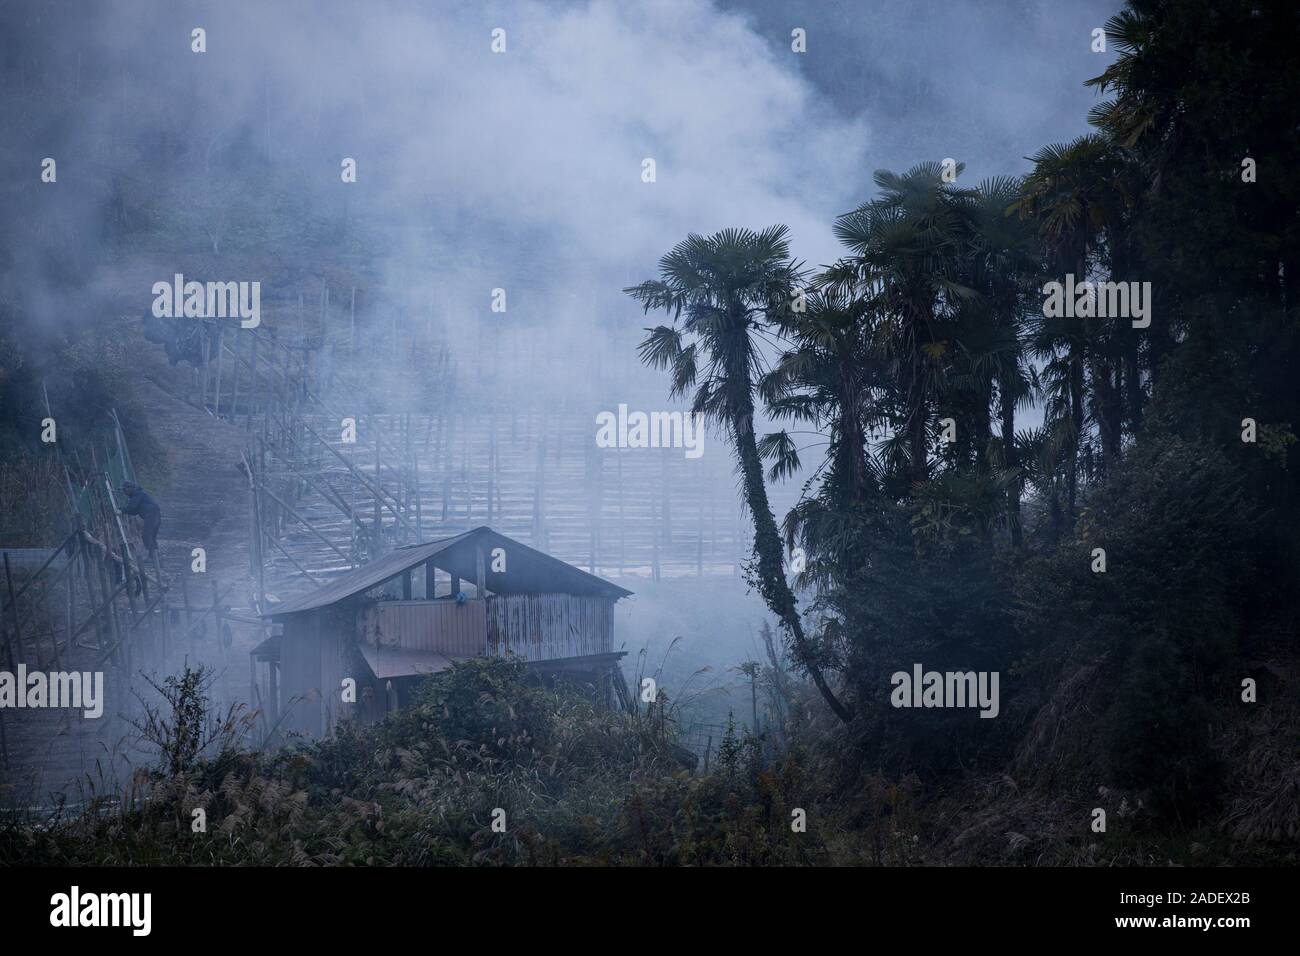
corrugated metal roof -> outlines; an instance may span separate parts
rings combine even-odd
[[[251,656],[264,660],[279,659],[282,640],[281,636],[276,635],[267,638],[258,644],[249,652]]]
[[[383,680],[388,678],[436,674],[451,667],[453,661],[467,658],[452,658],[434,651],[391,648],[380,648],[373,645],[362,644],[359,649],[376,678]]]
[[[277,617],[328,606],[377,586],[437,556],[437,566],[469,582],[476,578],[476,547],[484,547],[486,555],[486,588],[495,593],[547,593],[604,594],[616,600],[632,592],[498,533],[486,525],[457,536],[400,548],[328,583],[317,590],[269,609],[263,617]],[[506,572],[491,571],[491,549],[502,547],[506,553]]]

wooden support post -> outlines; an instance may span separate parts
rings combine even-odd
[[[20,623],[16,598],[10,566],[9,554],[6,550],[3,555],[3,560],[9,597],[9,606],[12,614],[13,634],[9,646],[9,654],[12,666],[16,666],[20,662],[23,653]]]
[[[660,545],[661,531],[659,526],[657,506],[656,500],[652,492],[650,497],[651,517],[651,542],[652,546],[651,563],[651,579],[656,582],[661,581],[661,562]]]
[[[318,586],[323,586],[325,582],[313,575],[308,571],[281,545],[279,541],[272,539],[270,543],[307,578],[314,584]]]
[[[697,544],[697,577],[703,577],[704,537],[704,500],[708,486],[703,482],[701,469],[701,480],[697,495],[697,520],[696,524]]]
[[[116,599],[122,588],[126,587],[125,580],[116,590],[110,587],[110,581],[107,570],[107,561],[101,552],[95,556],[101,587],[101,594],[107,596],[104,603],[109,634],[110,646],[110,654],[116,656],[117,648],[120,643],[119,632],[119,624],[116,611]]]
[[[79,540],[75,536],[67,542],[69,570],[66,589],[67,599],[66,617],[68,634],[65,652],[71,664],[73,656],[73,631],[75,622],[76,606],[76,589],[75,584],[76,570],[75,563],[78,555],[79,547]]]
[[[214,643],[224,659],[227,655],[223,643],[223,622],[222,611],[219,605],[221,599],[215,578],[209,578],[212,592],[212,612],[214,620]]]
[[[120,565],[124,580],[127,585],[126,592],[128,598],[128,602],[132,620],[138,616],[138,610],[133,589],[131,585],[131,573],[133,569],[128,550],[124,544],[122,551],[122,557],[120,561]]]
[[[449,401],[443,405],[439,436],[443,454],[443,460],[442,473],[443,477],[442,494],[442,522],[447,522],[452,507],[451,492],[452,443],[455,425],[454,414]]]
[[[96,649],[102,648],[102,627],[98,619],[99,596],[93,572],[93,560],[90,554],[90,549],[82,548],[80,554],[83,576],[85,581],[88,601],[92,612],[90,619],[96,621],[95,644]],[[71,637],[74,641],[80,629]]]
[[[615,453],[617,468],[616,476],[618,507],[619,539],[619,549],[618,572],[621,577],[625,566],[626,550],[626,530],[625,507],[622,456],[622,449],[616,448]]]
[[[251,433],[252,429],[252,422],[256,404],[257,392],[257,376],[258,336],[255,331],[250,334],[250,358],[249,395],[247,407],[246,430]]]
[[[361,473],[357,467],[340,453],[304,421],[303,426],[310,435],[327,450],[345,465],[356,480],[375,496],[394,516],[398,520],[404,523],[409,530],[411,526],[404,514],[390,502],[390,496]]]
[[[232,352],[234,359],[234,375],[231,393],[230,418],[233,423],[237,423],[237,417],[239,413],[239,393],[242,368],[242,360],[240,356],[240,343],[246,337],[241,334],[240,326],[236,325],[233,332],[234,338],[234,346]]]
[[[377,417],[372,415],[368,419],[367,425],[375,431],[375,482],[377,487],[382,488],[381,465],[381,447],[379,435],[381,425]],[[374,502],[373,532],[375,543],[374,555],[377,556],[383,552],[382,535],[382,518],[379,499],[377,495]]]
[[[200,406],[206,411],[207,407],[208,386],[210,375],[210,344],[208,330],[204,321],[200,320],[199,326],[202,337],[202,354],[203,366],[200,378],[201,396]]]
[[[416,542],[423,542],[422,521],[422,495],[420,483],[418,454],[413,446],[411,451],[412,475],[414,487],[416,519]]]
[[[276,495],[266,486],[265,482],[259,482],[261,492],[265,494],[280,506],[288,514],[294,518],[305,527],[345,561],[351,564],[351,558],[335,545],[308,520],[292,507]]]
[[[539,550],[546,550],[545,531],[545,518],[544,507],[545,495],[546,423],[543,419],[539,439],[535,474],[532,540],[532,545]]]
[[[292,412],[292,387],[290,377],[290,354],[287,345],[281,344],[281,368],[284,398],[281,403],[280,432],[283,441],[289,430],[290,418]]]
[[[486,595],[485,554],[481,545],[477,545],[475,550],[476,568],[476,581],[477,597],[482,600]]]
[[[269,701],[272,716],[278,720],[279,716],[279,686],[278,673],[279,665],[275,660],[268,661]]]
[[[217,357],[214,396],[214,415],[219,418],[221,413],[221,391],[223,364],[224,355],[223,350],[224,328],[221,324],[217,322],[217,340],[216,345]]]
[[[265,384],[263,400],[261,408],[262,436],[264,443],[268,438],[271,425],[270,420],[273,408],[274,390],[274,343],[268,339],[267,348],[267,354],[264,363],[265,367],[264,376]]]
[[[185,612],[187,636],[192,638],[193,630],[193,616],[188,591],[188,575],[182,574],[181,579],[183,604]],[[191,642],[191,651],[192,653],[193,647]]]
[[[496,515],[494,497],[497,487],[496,472],[495,406],[489,420],[489,437],[487,453],[488,457],[487,470],[487,509],[486,522],[489,526],[493,524]]]
[[[163,586],[161,566],[157,551],[154,551],[154,558],[161,604],[160,655],[161,661],[165,662],[168,654],[170,639],[170,629],[169,612],[165,596],[166,590]]]
[[[27,590],[49,567],[68,543],[66,539],[63,545],[51,551],[50,555],[35,573],[31,575],[25,583],[17,590],[16,595],[5,601],[2,609],[6,611],[15,603],[17,597],[21,597]],[[48,591],[51,586],[58,583],[58,581],[66,571],[66,565],[51,583],[41,590]]]
[[[423,564],[424,570],[424,577],[425,583],[424,587],[425,599],[430,600],[434,599],[436,595],[436,567],[431,559]]]

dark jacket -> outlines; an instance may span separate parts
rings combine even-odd
[[[160,515],[160,508],[153,498],[142,489],[138,489],[133,495],[128,497],[127,501],[122,509],[122,513],[128,515],[137,515],[147,518],[153,515]]]

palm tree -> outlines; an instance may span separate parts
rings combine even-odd
[[[778,224],[760,232],[730,228],[707,238],[693,233],[659,261],[660,278],[623,290],[642,304],[646,313],[663,309],[674,322],[651,329],[638,350],[643,362],[653,367],[670,369],[674,397],[695,388],[692,409],[723,428],[735,448],[746,500],[753,522],[757,585],[767,605],[780,620],[795,647],[796,655],[835,714],[847,724],[853,712],[837,698],[822,673],[820,656],[805,636],[793,591],[785,577],[780,536],[770,508],[754,428],[754,390],[766,364],[760,342],[771,324],[771,317],[786,310],[803,278],[800,265],[790,259],[787,227]]]
[[[1033,374],[1023,349],[1024,317],[1035,302],[1040,267],[1035,236],[1025,220],[1014,214],[1014,205],[1023,195],[1023,181],[1013,177],[996,177],[980,182],[970,203],[970,214],[973,226],[970,285],[982,294],[975,308],[985,319],[985,351],[991,386],[997,386],[999,432],[999,463],[1007,475],[1007,521],[1014,548],[1023,546],[1020,500],[1024,481],[1015,439],[1015,410],[1033,400]]]
[[[874,176],[880,195],[836,220],[835,233],[853,254],[827,270],[827,283],[833,288],[852,288],[879,317],[877,347],[894,362],[905,395],[906,409],[904,422],[912,484],[923,482],[931,475],[928,454],[930,416],[942,367],[953,346],[952,331],[960,303],[976,294],[959,281],[960,263],[969,227],[960,201],[966,192],[943,180],[939,164],[923,162],[901,175],[880,169]]]
[[[875,487],[867,449],[867,431],[887,417],[880,397],[890,386],[884,365],[870,349],[870,315],[862,301],[830,288],[809,292],[801,306],[774,317],[789,345],[773,368],[759,381],[759,391],[772,417],[804,423],[828,435],[825,483],[841,490],[845,505],[864,501]],[[770,472],[773,477],[792,473],[800,467],[793,442],[784,431],[767,436],[759,443],[760,455],[777,459]]]
[[[1079,283],[1087,280],[1106,225],[1118,218],[1120,197],[1114,186],[1121,171],[1113,143],[1101,135],[1084,135],[1068,144],[1051,144],[1031,158],[1035,168],[1024,178],[1023,195],[1012,205],[1020,214],[1035,220],[1046,252],[1048,269],[1062,277],[1069,271]],[[1090,342],[1099,336],[1100,328],[1095,320],[1068,319],[1063,321],[1045,321],[1036,341],[1039,353],[1049,360],[1045,376],[1054,395],[1048,406],[1049,417],[1066,437],[1067,522],[1074,521],[1080,460],[1086,425],[1085,388]]]

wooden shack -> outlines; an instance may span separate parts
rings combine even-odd
[[[613,650],[614,603],[633,593],[483,526],[456,536],[399,548],[338,578],[315,591],[270,609],[265,615],[282,628],[252,652],[254,698],[282,732],[297,731],[314,737],[330,733],[340,718],[375,720],[407,703],[416,680],[450,667],[453,662],[479,656],[512,656],[546,679],[562,676],[592,684],[606,698],[622,651]],[[355,680],[355,701],[345,701],[346,678]]]

